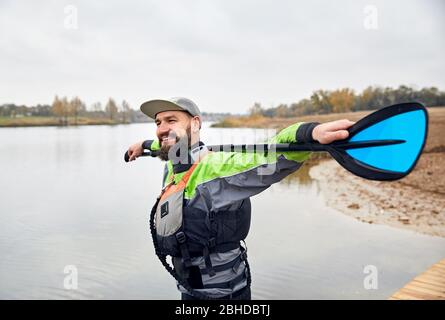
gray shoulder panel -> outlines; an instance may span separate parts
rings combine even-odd
[[[270,165],[262,165],[241,173],[226,177],[217,178],[199,185],[197,188],[195,196],[191,201],[193,206],[198,205],[199,201],[201,206],[205,206],[206,208],[216,212],[222,210],[233,210],[237,208],[243,200],[259,193],[265,190],[273,184],[280,181],[290,174],[296,171],[302,164],[302,163],[289,160],[281,155],[276,163],[273,164],[272,170]],[[203,203],[204,200],[198,198],[204,198],[207,203]]]

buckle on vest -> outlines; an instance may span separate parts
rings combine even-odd
[[[217,238],[213,237],[209,239],[208,244],[209,248],[212,248],[216,246],[216,239]]]
[[[232,270],[235,273],[237,273],[238,269],[241,264],[242,261],[246,261],[247,259],[247,253],[244,249],[237,259],[236,263],[233,265]]]
[[[184,233],[184,232],[181,231],[177,233],[175,237],[176,237],[177,240],[180,244],[185,243],[186,239],[186,237]]]

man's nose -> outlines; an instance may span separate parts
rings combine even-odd
[[[171,129],[169,125],[167,124],[169,123],[161,123],[158,128],[158,134],[160,135],[164,135],[168,134]]]

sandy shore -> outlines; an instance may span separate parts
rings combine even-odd
[[[328,205],[363,222],[369,223],[384,224],[400,228],[409,229],[421,233],[436,236],[445,237],[445,183],[443,177],[445,177],[445,152],[435,152],[433,153],[424,153],[412,173],[403,179],[392,182],[382,182],[365,180],[354,175],[345,170],[333,160],[325,160],[310,169],[309,175],[319,183]]]

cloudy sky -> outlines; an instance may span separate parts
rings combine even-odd
[[[77,95],[89,105],[97,101],[105,102],[110,95],[120,102],[125,98],[135,110],[146,99],[185,96],[195,101],[203,111],[244,113],[256,100],[267,107],[281,103],[288,103],[309,97],[313,90],[351,87],[358,91],[369,85],[396,86],[405,84],[417,87],[436,86],[445,91],[445,2],[441,0],[411,1],[339,1],[250,0],[126,1],[42,1],[0,0],[0,104],[11,102],[21,104],[51,103],[55,94],[71,97]]]

